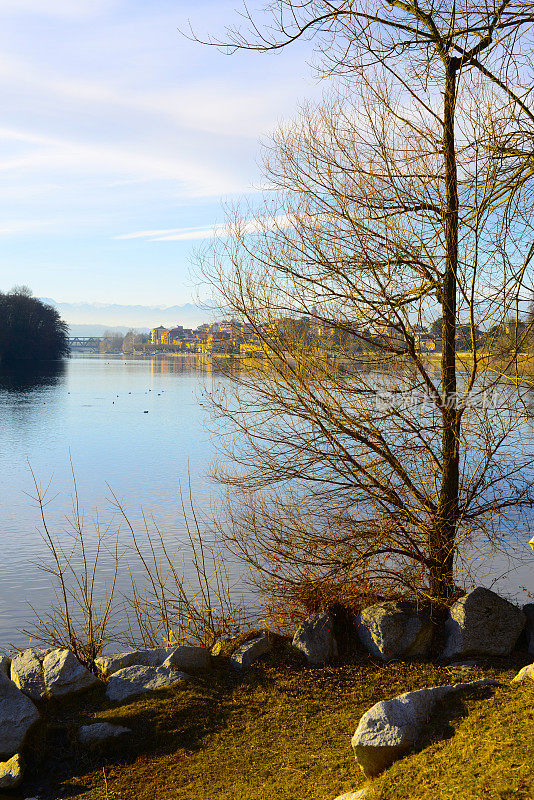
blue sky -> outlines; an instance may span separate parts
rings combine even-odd
[[[200,235],[225,218],[221,203],[255,191],[261,180],[258,140],[284,118],[291,117],[299,100],[318,96],[321,90],[307,62],[310,45],[301,45],[273,54],[239,53],[230,57],[179,36],[189,19],[200,34],[221,34],[225,23],[235,19],[240,0],[187,1],[177,0],[0,0],[0,213],[0,290],[22,283],[30,286],[36,295],[72,302],[78,301],[172,305],[186,302],[195,296],[188,260]],[[253,0],[251,8],[262,6],[261,0]]]

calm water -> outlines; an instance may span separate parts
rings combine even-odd
[[[36,562],[47,554],[41,536],[39,509],[31,498],[35,492],[30,467],[43,487],[49,483],[47,513],[52,533],[66,547],[70,544],[67,519],[72,509],[72,480],[70,463],[72,459],[88,532],[97,511],[104,524],[113,517],[108,484],[125,505],[134,523],[139,526],[141,509],[154,514],[172,552],[186,539],[178,486],[187,487],[189,474],[197,508],[203,512],[216,502],[218,489],[208,480],[209,465],[217,452],[207,430],[207,416],[201,401],[203,389],[222,379],[196,360],[177,358],[140,360],[96,356],[72,358],[57,372],[21,377],[16,374],[0,375],[0,649],[12,643],[25,646],[29,640],[17,631],[35,620],[29,602],[37,609],[46,609],[52,597],[50,579],[39,570]],[[494,586],[500,592],[527,601],[521,586],[534,591],[531,560],[512,576]],[[494,577],[504,571],[506,565],[497,563],[484,582],[491,586]],[[101,580],[110,580],[111,560],[104,559]],[[120,587],[125,589],[128,577],[125,571]]]
[[[16,374],[1,375],[0,380],[0,648],[11,642],[27,643],[16,630],[35,619],[28,603],[39,609],[45,608],[52,595],[48,577],[38,569],[36,562],[46,554],[40,533],[41,527],[30,467],[43,487],[49,483],[47,514],[53,534],[68,546],[67,517],[72,511],[72,479],[70,463],[72,459],[88,532],[97,510],[103,522],[112,518],[109,486],[125,505],[134,520],[139,523],[141,508],[156,515],[158,524],[170,542],[185,538],[179,486],[187,487],[189,474],[198,508],[208,508],[217,490],[206,477],[215,449],[206,430],[206,415],[199,400],[204,387],[216,379],[191,359],[126,360],[121,357],[73,357],[56,373],[21,377]]]

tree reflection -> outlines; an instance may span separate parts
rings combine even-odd
[[[65,374],[66,366],[65,361],[49,361],[37,364],[26,362],[15,362],[8,364],[4,363],[0,367],[0,390],[16,393],[25,393],[39,390],[44,387],[57,385]]]

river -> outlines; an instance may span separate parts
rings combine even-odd
[[[39,559],[47,558],[31,472],[44,489],[48,484],[46,512],[53,535],[68,549],[70,538],[67,518],[72,515],[72,462],[89,540],[94,540],[94,520],[97,512],[102,525],[112,520],[111,490],[121,499],[137,527],[141,522],[141,509],[154,517],[171,550],[186,539],[180,496],[180,484],[187,494],[189,478],[197,510],[206,514],[216,502],[218,489],[207,476],[217,449],[207,429],[208,420],[201,392],[222,379],[209,365],[194,358],[133,359],[109,356],[72,357],[54,370],[32,375],[3,372],[0,376],[0,620],[0,651],[11,644],[26,646],[29,638],[19,632],[36,618],[30,604],[39,612],[47,608],[53,596],[50,577],[38,568]],[[532,570],[529,564],[495,588],[524,602],[528,599],[520,587],[532,588]],[[103,559],[101,580],[110,580],[112,559]],[[126,590],[130,578],[126,569],[119,580],[119,591]],[[496,575],[505,565],[495,565]],[[493,578],[487,577],[485,583],[491,585]]]

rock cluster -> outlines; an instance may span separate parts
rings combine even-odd
[[[525,631],[526,635],[528,653],[534,655],[534,603],[524,605],[522,610],[526,619]]]
[[[483,588],[476,588],[458,599],[452,606],[445,624],[446,644],[441,656],[446,659],[464,659],[475,656],[486,657],[510,655],[525,625],[530,652],[534,652],[534,604],[524,607],[523,611],[493,592]],[[405,601],[386,601],[369,606],[362,610],[355,619],[355,627],[359,641],[369,653],[386,662],[396,659],[422,658],[428,654],[433,638],[433,625],[424,611],[418,610],[415,604]],[[306,619],[300,625],[293,638],[293,646],[303,653],[310,664],[323,665],[337,657],[338,647],[334,631],[334,621],[330,612],[322,612]]]
[[[0,789],[16,788],[23,779],[23,764],[20,751],[30,730],[41,717],[35,704],[52,698],[60,699],[104,684],[102,680],[81,664],[72,652],[66,649],[53,650],[30,648],[19,653],[11,660],[5,656],[0,657],[0,757],[9,760],[0,761]],[[190,675],[178,670],[185,669],[194,673],[210,666],[209,649],[201,647],[172,647],[124,653],[100,658],[96,662],[103,676],[109,676],[106,693],[108,699],[118,702],[139,694],[178,685],[193,679]],[[79,727],[78,738],[81,744],[92,745],[132,733],[129,728],[103,722]]]
[[[512,683],[519,683],[530,679],[534,681],[534,663],[533,663],[522,668],[516,676],[512,679]]]
[[[23,764],[21,754],[16,754],[6,762],[0,762],[0,789],[8,789],[15,788],[22,782],[23,776]]]
[[[79,662],[72,652],[66,649],[47,651],[32,648],[18,654],[11,663],[11,679],[20,690],[33,700],[38,700],[49,696],[56,697],[64,696],[83,691],[99,684],[99,679]]]
[[[526,615],[516,607],[490,590],[479,587],[458,599],[451,607],[445,626],[447,634],[447,641],[444,653],[445,658],[467,657],[480,655],[491,656],[505,656],[511,652],[526,623]]]
[[[13,682],[4,676],[0,674],[0,754],[7,756],[14,755],[22,746],[27,734],[40,717],[39,712],[31,699],[21,692]]]
[[[127,735],[132,733],[131,729],[120,725],[104,722],[81,726],[78,731],[78,740],[83,744],[92,744],[105,742],[122,736]]]
[[[268,632],[262,632],[260,635],[248,640],[234,651],[230,659],[232,667],[239,670],[250,668],[253,662],[272,649],[273,645],[273,636]]]
[[[327,663],[338,655],[337,642],[334,633],[334,621],[332,616],[328,611],[315,615],[303,621],[299,626],[293,638],[293,646],[304,654],[308,662],[313,665],[319,665]]]
[[[133,665],[113,673],[107,686],[106,695],[108,699],[114,702],[122,702],[130,697],[164,688],[168,688],[192,680],[189,675],[164,666],[152,667]]]
[[[122,669],[136,665],[140,666],[153,667],[161,666],[175,648],[158,648],[143,650],[134,650],[102,657],[96,659],[95,664],[99,670],[104,675],[110,675],[117,672]]]
[[[155,668],[164,666],[170,668],[194,672],[207,669],[210,665],[210,652],[207,647],[191,646],[177,646],[164,648],[156,648],[144,650],[134,650],[102,657],[96,659],[94,663],[103,675],[109,676],[132,666],[149,667]]]
[[[367,797],[368,797],[369,793],[369,787],[365,787],[361,789],[351,792],[346,793],[337,797],[335,800],[362,800]]]

